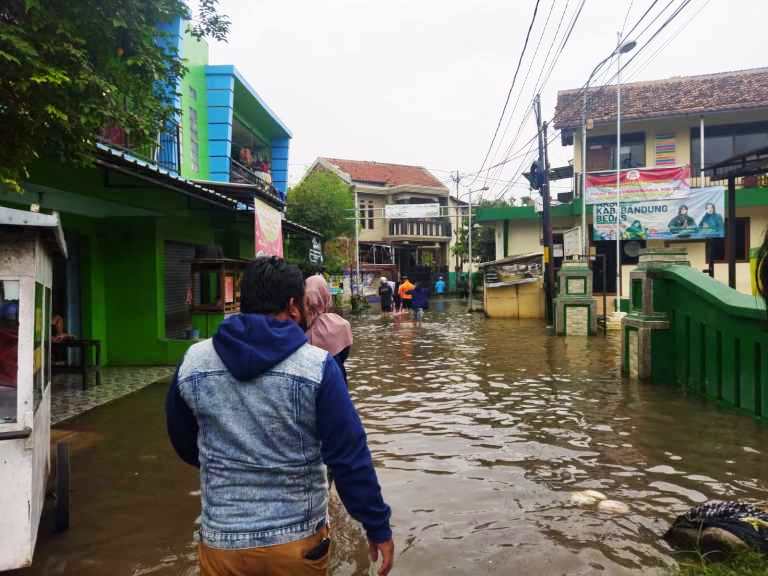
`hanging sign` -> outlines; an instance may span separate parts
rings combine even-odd
[[[388,219],[426,218],[435,218],[440,217],[440,203],[415,204],[391,204],[385,206],[385,217]]]
[[[257,198],[254,198],[255,248],[255,256],[272,256],[283,257],[282,221],[281,213],[277,210]]]
[[[720,186],[690,189],[688,195],[684,197],[642,202],[622,202],[620,226],[622,240],[666,239],[664,240],[720,238],[725,236],[724,219],[724,188]],[[594,240],[616,240],[616,202],[598,204],[594,205]]]
[[[650,168],[623,170],[620,172],[621,202],[632,202],[656,200],[686,196],[689,190],[690,166],[668,168]],[[586,175],[586,199],[588,204],[598,204],[617,200],[616,171]]]
[[[312,237],[311,242],[311,246],[309,250],[308,257],[310,263],[315,264],[322,264],[324,260],[322,252],[322,244],[319,238],[315,237]]]

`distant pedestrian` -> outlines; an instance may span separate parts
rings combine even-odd
[[[392,312],[393,291],[386,277],[382,277],[380,280],[380,284],[378,292],[380,299],[382,313],[387,313]]]
[[[435,292],[437,296],[442,296],[445,292],[446,288],[446,284],[442,276],[440,276],[436,282],[435,285]]]
[[[423,319],[424,311],[428,309],[429,305],[429,289],[418,281],[410,293],[412,297],[411,303],[413,316],[416,321],[419,322]]]
[[[348,321],[337,314],[331,312],[332,297],[325,279],[319,275],[315,275],[308,278],[305,283],[305,307],[307,328],[306,335],[309,343],[326,351],[333,356],[339,366],[346,382],[347,376],[344,364],[349,354],[353,341],[351,327]]]
[[[410,282],[408,277],[404,275],[403,281],[398,290],[399,294],[403,307],[410,310],[412,306],[411,305],[412,296],[411,292],[415,286]]]
[[[281,259],[264,257],[255,259],[246,269],[241,288],[241,313],[225,318],[213,338],[191,345],[176,373],[166,399],[166,414],[169,437],[178,455],[186,462],[200,468],[202,512],[198,551],[201,576],[284,575],[326,575],[329,563],[328,494],[326,466],[334,475],[337,492],[350,515],[364,525],[373,561],[383,555],[379,576],[387,575],[393,565],[394,547],[389,522],[390,510],[383,500],[363,428],[338,366],[329,353],[309,344],[302,327],[305,323],[305,286],[301,271]]]
[[[395,283],[394,281],[390,281],[389,283],[393,290],[393,309],[395,313],[401,312],[402,302],[399,294],[400,282]]]

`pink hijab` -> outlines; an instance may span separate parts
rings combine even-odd
[[[328,312],[331,306],[331,294],[325,279],[320,275],[315,275],[308,278],[305,283],[305,310],[308,328],[306,333],[309,343],[325,350],[334,356],[352,344],[353,340],[350,323],[337,314]]]

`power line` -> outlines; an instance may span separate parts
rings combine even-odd
[[[656,57],[664,49],[686,28],[690,25],[693,20],[707,7],[711,0],[706,0],[697,11],[680,27],[655,51],[651,55],[647,60],[637,66],[634,71],[628,74],[628,78],[634,78],[644,70]]]
[[[539,93],[548,80],[563,51],[578,20],[586,0],[581,0],[579,7],[576,11],[569,24],[569,29],[561,42],[556,54],[553,59],[546,77],[543,82],[539,83],[543,71],[547,66],[547,62],[552,48],[556,42],[563,20],[567,12],[568,1],[563,10],[558,26],[543,63],[535,85],[534,93]],[[532,112],[532,108],[529,106],[528,111],[522,120],[519,126],[515,136],[508,146],[505,152],[507,158],[494,166],[499,167],[506,165],[512,149],[517,142],[522,131]],[[493,167],[487,169],[489,173]],[[523,146],[528,145],[527,141]],[[500,173],[497,170],[496,174]]]
[[[645,42],[630,59],[621,66],[622,73],[650,44],[690,3],[693,0],[684,0],[683,2]],[[504,196],[509,190],[519,179],[520,175],[516,174],[508,183],[496,197],[497,200]],[[589,96],[593,98],[600,96],[605,89],[610,85],[620,72],[616,72],[608,80],[605,85]],[[659,17],[659,16],[665,12],[674,1],[674,0],[664,7],[651,21],[638,36],[642,36]],[[658,0],[655,0],[651,5],[630,30],[635,30],[647,16]],[[672,40],[668,39],[666,43],[659,48],[651,57],[651,59]],[[565,112],[565,109],[561,109],[552,119],[553,123],[559,116]],[[587,87],[586,82],[578,94],[583,94]],[[556,138],[562,130],[557,130],[553,135],[552,139]],[[520,170],[525,160],[524,160],[513,174]],[[571,102],[578,102],[578,95]],[[530,156],[530,148],[528,153],[523,156]],[[504,165],[510,160],[505,158]],[[604,76],[605,72],[599,75]]]
[[[528,66],[525,76],[521,85],[514,105],[508,117],[502,136],[498,140],[496,153],[494,153],[494,157],[499,150],[508,131],[518,107],[530,75],[543,40],[557,0],[552,0],[546,19],[541,31],[536,47],[530,60]],[[490,175],[490,171],[486,171],[486,176]],[[488,182],[486,181],[484,185]]]
[[[538,11],[540,0],[536,0],[533,13],[526,35],[524,43],[513,78],[512,83],[507,94],[503,108],[492,137],[488,150],[482,163],[479,172],[482,171],[492,150],[513,91],[520,68],[527,48],[530,36]],[[477,179],[476,176],[470,185],[474,184]]]
[[[630,14],[633,6],[634,0],[630,0],[629,3],[628,7],[622,26],[619,36],[621,37],[619,38],[624,38],[624,34],[623,34]]]
[[[570,22],[568,31],[565,35],[550,66],[545,79],[539,84],[537,78],[537,86],[534,92],[539,93],[543,87],[548,81],[568,42],[582,12],[586,0],[582,0]],[[507,148],[506,153],[507,157],[501,162],[488,169],[489,171],[494,167],[505,166],[512,158],[511,150],[516,143],[523,128],[529,117],[532,112],[532,108],[529,108],[528,112],[523,119],[513,140]],[[536,134],[530,140],[522,145],[521,149],[536,139]],[[558,32],[559,30],[563,20],[562,16],[558,26]],[[557,31],[553,40],[553,44],[557,39]],[[546,68],[546,57],[542,69]],[[564,17],[567,7],[567,3],[563,13]]]

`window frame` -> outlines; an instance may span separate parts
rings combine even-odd
[[[592,146],[598,145],[603,146],[607,145],[610,149],[609,158],[609,163],[611,164],[608,168],[597,170],[587,170],[591,172],[610,171],[615,169],[615,158],[610,157],[615,155],[616,141],[616,134],[610,135],[588,136],[586,144],[587,150],[587,161],[589,158],[589,151]],[[622,147],[629,144],[640,144],[642,151],[642,158],[640,164],[626,167],[622,165],[622,170],[626,169],[641,168],[647,166],[647,140],[645,131],[636,131],[636,132],[621,133],[622,143]]]
[[[708,166],[726,158],[716,159],[710,162],[707,154],[706,145],[708,138],[713,138],[727,136],[734,138],[740,136],[765,133],[768,134],[768,121],[742,122],[738,123],[707,125],[705,120],[704,132],[705,150],[705,160]],[[693,126],[690,130],[690,162],[691,168],[694,173],[698,173],[701,169],[695,161],[694,154],[700,154],[700,126]],[[733,145],[731,157],[735,154],[735,142],[732,142]],[[762,128],[762,130],[756,129],[749,130],[756,127]]]
[[[24,388],[28,388],[24,381],[23,376],[26,372],[22,370],[22,358],[25,346],[25,338],[34,338],[33,327],[22,327],[22,319],[27,311],[26,308],[29,304],[26,300],[25,294],[29,289],[28,283],[31,282],[34,287],[35,280],[16,275],[11,274],[0,276],[0,282],[13,282],[17,283],[19,298],[17,303],[18,309],[17,318],[16,374],[14,419],[9,421],[0,421],[0,432],[11,432],[23,429],[24,424],[20,407],[25,392]],[[34,306],[34,300],[31,305]]]
[[[749,216],[737,217],[735,219],[738,228],[739,222],[743,222],[745,227],[744,238],[744,258],[739,258],[737,252],[735,263],[749,263],[749,255],[751,244],[751,220]],[[705,262],[708,264],[723,264],[728,263],[727,254],[728,256],[728,243],[730,240],[727,235],[727,217],[724,221],[726,236],[722,238],[713,238],[708,240],[713,241],[723,241],[723,259],[711,259],[709,252],[705,253]]]

